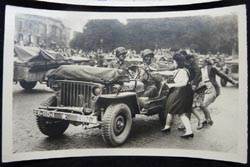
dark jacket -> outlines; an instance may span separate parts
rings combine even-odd
[[[128,66],[129,65],[125,62],[121,62],[118,60],[114,60],[112,61],[108,64],[108,68],[114,68],[118,69],[127,68]]]
[[[191,77],[190,75],[191,84],[197,86],[198,86],[198,85],[202,78],[201,70],[198,65],[194,62],[193,62],[189,65],[191,66],[189,70],[190,72]],[[192,76],[193,75],[195,76]]]
[[[216,68],[211,65],[207,65],[207,68],[210,82],[212,83],[216,90],[216,93],[218,97],[220,94],[220,89],[219,85],[216,80],[216,75],[217,75],[227,81],[233,84],[234,84],[234,81],[229,77],[227,75],[220,71]]]

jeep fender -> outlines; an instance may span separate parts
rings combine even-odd
[[[135,114],[139,114],[140,113],[140,109],[139,104],[137,98],[137,96],[135,92],[122,92],[117,95],[115,94],[107,94],[99,96],[99,97],[96,103],[96,107],[99,109],[102,108],[106,109],[109,105],[116,103],[123,103],[127,104],[130,109],[132,113],[131,113],[134,118],[135,116]]]

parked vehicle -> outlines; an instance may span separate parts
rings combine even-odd
[[[154,59],[156,59],[156,65],[157,63],[161,71],[162,70],[169,70],[173,69],[173,67],[172,60],[167,58],[166,56],[158,56]]]
[[[158,85],[159,91],[156,97],[150,99],[147,97],[140,97],[144,90],[144,84],[137,79],[136,72],[132,72],[131,77],[123,70],[107,68],[84,66],[69,66],[61,66],[49,75],[49,86],[55,91],[55,95],[51,97],[36,109],[34,109],[34,113],[36,116],[38,127],[42,133],[50,137],[59,136],[63,134],[70,124],[77,126],[77,125],[81,125],[87,128],[100,128],[103,139],[109,146],[117,146],[123,144],[128,137],[131,130],[132,120],[137,114],[150,115],[158,114],[161,122],[164,123],[165,117],[163,110],[164,110],[164,102],[168,89],[163,86],[160,81]],[[137,66],[137,68],[130,68],[126,71],[134,71],[141,67]]]
[[[125,62],[129,65],[138,65],[144,62],[143,61],[143,60],[140,55],[130,55],[132,56],[127,56],[125,60]]]
[[[70,64],[60,53],[51,51],[46,51],[42,49],[37,47],[19,46],[16,45],[14,48],[14,55],[15,53],[14,60],[14,74],[13,81],[16,83],[20,83],[21,87],[27,90],[33,89],[39,81],[41,83],[46,82],[47,78],[46,76],[52,71],[57,68],[61,65]]]
[[[222,68],[224,73],[228,75],[228,76],[234,80],[238,81],[239,79],[239,64],[238,59],[231,59],[233,60],[229,60],[225,61],[225,66]],[[221,79],[221,85],[222,87],[226,87],[227,85],[227,81],[223,79]]]
[[[78,55],[76,56],[67,57],[66,60],[72,64],[84,65],[88,65],[91,60],[89,59],[91,58],[83,57]]]

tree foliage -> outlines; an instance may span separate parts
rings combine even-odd
[[[87,51],[100,49],[102,47],[104,51],[110,51],[119,46],[123,46],[127,48],[134,49],[138,51],[148,48],[152,49],[161,48],[190,48],[202,53],[213,52],[211,53],[221,52],[231,54],[233,48],[237,48],[238,42],[238,27],[237,16],[233,14],[229,15],[215,17],[207,16],[179,17],[173,18],[143,19],[128,19],[126,26],[117,20],[91,20],[86,24],[81,33],[77,33],[70,43],[70,46],[74,48],[80,48]]]

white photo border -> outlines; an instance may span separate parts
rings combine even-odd
[[[150,6],[172,6],[179,5],[198,4],[212,2],[216,2],[221,1],[223,0],[177,0],[179,1],[173,0],[122,0],[124,1],[118,0],[90,0],[92,1],[86,0],[38,0],[36,1],[50,2],[64,4],[82,5],[97,6],[119,6],[117,7],[124,6],[130,7],[133,6],[141,7]]]
[[[247,59],[246,14],[246,5],[241,5],[211,9],[190,11],[174,12],[155,12],[153,16],[159,17],[165,14],[169,16],[188,16],[200,15],[209,12],[214,13],[223,11],[234,12],[238,13],[239,57],[240,62],[239,69],[239,111],[241,111],[239,115],[239,126],[238,137],[239,135],[237,154],[206,151],[188,150],[174,149],[142,149],[144,148],[129,149],[80,149],[49,151],[38,151],[26,153],[13,153],[13,143],[12,138],[13,126],[12,122],[13,116],[12,108],[13,104],[13,67],[14,57],[13,57],[15,22],[15,16],[17,13],[34,14],[38,11],[41,13],[46,12],[47,10],[27,8],[6,5],[4,37],[3,81],[2,116],[2,162],[18,161],[36,159],[42,159],[55,158],[70,157],[109,156],[113,155],[118,156],[156,156],[181,157],[200,158],[217,160],[230,161],[242,163],[247,163],[247,116],[248,118],[247,111],[247,79],[248,75],[247,70]],[[98,14],[98,12],[84,12],[82,13],[91,15]],[[49,12],[60,12],[60,11],[51,11]],[[72,12],[70,11],[61,11],[63,12]],[[145,13],[141,15],[145,17]],[[101,15],[105,15],[103,12]],[[150,15],[152,15],[151,11]]]

